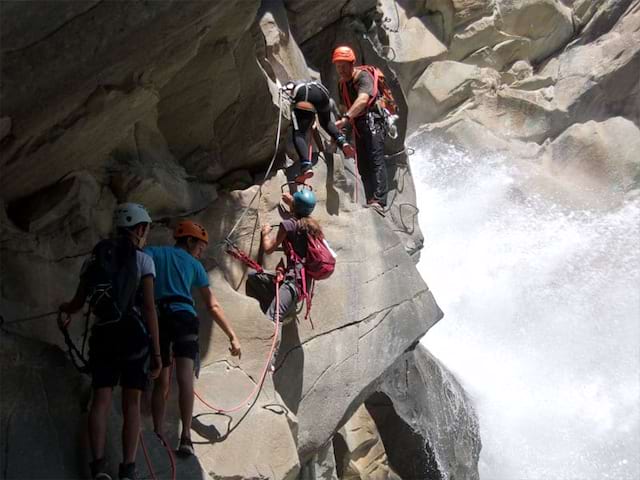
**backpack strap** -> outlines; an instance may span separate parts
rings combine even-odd
[[[294,266],[293,267],[294,275],[296,282],[296,286],[298,293],[299,302],[306,302],[306,307],[305,320],[308,319],[311,323],[312,328],[314,328],[313,324],[310,318],[310,314],[313,295],[315,284],[315,282],[312,278],[307,286],[307,277],[304,260],[296,253],[289,239],[285,238],[283,245],[286,254],[291,260]],[[300,264],[300,268],[296,267]]]

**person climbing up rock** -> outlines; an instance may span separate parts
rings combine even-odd
[[[291,100],[292,105],[293,143],[300,160],[300,173],[295,180],[301,183],[313,176],[309,137],[311,128],[317,115],[321,126],[334,140],[347,156],[353,156],[355,152],[352,146],[347,143],[345,135],[341,133],[331,119],[331,101],[329,92],[324,85],[318,81],[301,81],[288,82],[283,88]]]
[[[87,300],[94,320],[89,341],[89,361],[93,392],[89,415],[89,437],[93,460],[90,465],[92,478],[96,480],[111,480],[105,458],[105,449],[108,417],[110,413],[113,388],[120,383],[122,390],[122,406],[123,418],[122,437],[123,461],[120,465],[118,477],[122,480],[136,480],[135,462],[141,422],[140,411],[141,395],[149,380],[157,377],[161,369],[158,325],[154,302],[154,263],[150,256],[140,250],[145,244],[152,220],[144,207],[134,203],[125,203],[117,206],[114,213],[115,234],[113,238],[99,242],[94,248],[91,256],[82,267],[79,284],[73,299],[59,307],[60,311],[70,315],[81,309]],[[61,328],[68,328],[60,315]]]
[[[347,46],[340,46],[333,50],[332,59],[340,79],[339,89],[345,112],[340,120],[336,121],[336,127],[342,129],[351,124],[353,128],[357,153],[357,166],[363,183],[368,205],[382,211],[386,205],[388,189],[387,180],[387,171],[384,157],[385,119],[374,106],[377,89],[373,75],[368,70],[355,67],[356,56],[353,50]]]
[[[296,304],[301,295],[303,287],[302,281],[307,285],[311,285],[311,278],[302,278],[302,264],[294,260],[291,250],[301,259],[305,259],[308,247],[308,234],[323,241],[324,235],[318,222],[311,216],[316,204],[315,194],[309,189],[304,188],[291,195],[287,193],[283,194],[282,200],[290,207],[293,216],[282,221],[275,236],[271,235],[272,229],[270,225],[263,225],[261,231],[261,245],[264,253],[271,254],[279,245],[284,245],[287,260],[286,266],[281,258],[275,273],[261,272],[253,272],[249,274],[246,286],[247,294],[257,299],[269,320],[275,321],[276,311],[281,321],[295,311]],[[271,365],[275,366],[275,359],[281,338],[281,323],[280,329],[277,333],[278,338]],[[276,306],[276,280],[279,285],[279,302]]]
[[[162,359],[162,371],[155,382],[152,398],[152,413],[155,431],[162,439],[167,398],[170,386],[171,352],[175,360],[175,369],[179,390],[179,403],[182,427],[178,452],[186,456],[193,455],[194,451],[191,439],[191,428],[194,400],[194,374],[199,362],[199,323],[192,294],[192,290],[197,290],[209,313],[213,319],[228,337],[230,344],[229,350],[231,355],[241,357],[241,347],[238,338],[226,317],[222,308],[211,291],[207,272],[199,260],[208,245],[209,239],[208,234],[204,227],[192,221],[181,221],[174,230],[175,246],[152,246],[145,250],[155,261],[157,276],[155,289],[159,318],[160,340],[160,352]]]

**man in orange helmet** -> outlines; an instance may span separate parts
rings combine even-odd
[[[194,400],[194,375],[199,359],[199,324],[192,296],[192,289],[198,290],[204,303],[213,319],[221,328],[230,340],[230,351],[233,356],[240,356],[241,350],[239,340],[225,316],[223,310],[210,289],[207,272],[199,260],[208,244],[208,232],[200,225],[191,221],[181,221],[174,230],[175,246],[149,247],[145,250],[154,260],[156,271],[155,293],[158,310],[160,337],[160,350],[163,368],[161,374],[155,382],[152,399],[152,414],[156,433],[162,435],[167,396],[170,384],[171,346],[175,360],[176,376],[179,388],[179,402],[182,424],[182,430],[178,452],[188,456],[194,453],[190,434]]]
[[[339,46],[333,51],[332,60],[340,79],[340,97],[346,111],[336,123],[336,127],[340,129],[352,124],[357,153],[357,165],[364,187],[368,205],[382,211],[386,205],[388,188],[387,183],[387,172],[384,157],[385,120],[374,107],[376,99],[374,97],[376,90],[374,77],[367,71],[354,68],[356,57],[354,52],[349,46]]]

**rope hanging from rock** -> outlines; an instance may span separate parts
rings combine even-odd
[[[197,399],[207,407],[217,413],[232,413],[241,409],[248,405],[251,400],[258,394],[262,388],[268,372],[272,364],[272,359],[275,352],[275,348],[277,344],[280,324],[280,311],[279,307],[280,303],[280,296],[279,291],[280,283],[276,276],[275,287],[275,303],[276,307],[275,312],[274,330],[272,344],[261,374],[258,381],[253,389],[247,397],[243,401],[232,407],[228,408],[224,408],[218,407],[206,401],[198,392],[194,390],[194,394]]]
[[[255,200],[261,193],[264,182],[271,172],[275,162],[279,148],[282,120],[282,113],[283,107],[282,96],[282,92],[279,88],[278,104],[279,102],[279,113],[275,147],[273,155],[267,170],[264,176],[263,181],[249,203],[244,209],[241,215],[235,223],[225,238],[224,242],[228,244],[231,243],[231,237],[243,219]]]
[[[39,320],[45,318],[49,316],[55,315],[59,312],[56,310],[54,311],[40,314],[33,316],[16,319],[10,321],[6,321],[2,315],[0,315],[0,327],[7,325],[17,324],[26,322],[30,321]]]

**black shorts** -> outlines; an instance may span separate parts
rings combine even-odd
[[[89,342],[89,362],[91,370],[93,388],[112,388],[119,384],[124,388],[143,390],[147,387],[149,380],[150,340],[143,327],[139,325],[131,325],[128,319],[115,324],[93,327]]]
[[[160,351],[162,358],[163,367],[170,367],[172,362],[171,353],[171,345],[173,345],[173,357],[190,358],[195,362],[199,353],[198,333],[199,335],[199,319],[189,311],[181,310],[172,312],[165,308],[159,310]]]

